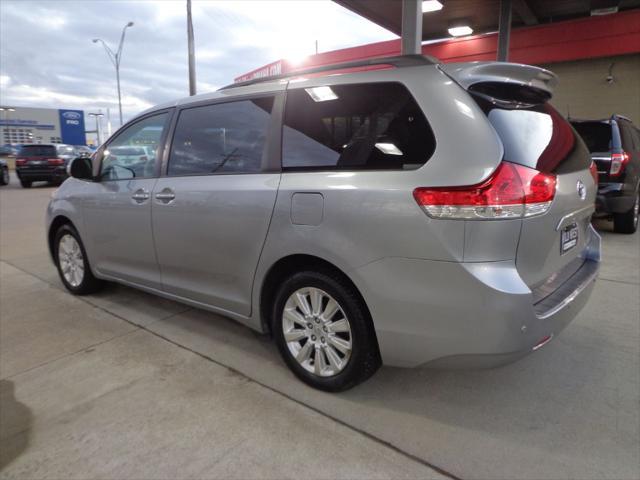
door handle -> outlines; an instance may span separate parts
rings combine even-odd
[[[150,195],[148,191],[144,189],[138,189],[133,193],[131,198],[136,202],[138,203],[142,203],[149,199]]]
[[[171,202],[175,199],[175,194],[173,190],[169,188],[164,188],[163,190],[155,194],[155,198],[161,202],[167,204]]]

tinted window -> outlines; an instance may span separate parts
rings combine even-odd
[[[519,105],[516,109],[497,105],[481,97],[475,97],[499,136],[504,146],[504,160],[515,163],[544,172],[565,173],[576,171],[588,168],[591,161],[589,153],[584,144],[577,136],[570,124],[548,103],[529,106]]]
[[[614,148],[612,141],[612,128],[609,122],[574,122],[573,125],[576,130],[585,142],[590,152],[608,152]]]
[[[32,157],[57,157],[56,147],[52,145],[27,145],[20,148],[19,156]]]
[[[273,104],[273,97],[248,100],[191,108],[181,111],[174,135],[168,169],[168,174],[173,176],[186,175],[202,175],[218,173],[248,173],[261,171],[262,163],[271,111]]]
[[[378,83],[372,84],[327,86],[288,90],[283,133],[283,168],[340,169],[414,169],[423,165],[435,151],[435,139],[423,113],[405,87],[396,83]]]
[[[155,176],[156,166],[159,161],[158,152],[168,114],[162,113],[144,119],[128,127],[109,143],[104,153],[101,166],[100,176],[102,180],[113,180],[151,177]]]
[[[634,144],[633,133],[633,128],[628,122],[620,121],[619,120],[618,124],[620,131],[621,137],[621,141],[622,149],[628,152],[630,152],[636,149]]]

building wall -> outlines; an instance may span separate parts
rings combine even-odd
[[[84,112],[80,110],[34,108],[22,107],[12,107],[15,111],[0,111],[0,144],[52,143],[67,143],[77,145],[86,143],[84,119]]]
[[[573,118],[588,119],[606,118],[615,113],[629,117],[635,125],[640,127],[640,54],[628,55],[541,65],[557,74],[559,78],[559,83],[555,91],[552,102],[560,112]],[[613,82],[607,82],[610,66]]]

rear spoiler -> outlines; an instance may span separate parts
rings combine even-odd
[[[437,65],[441,70],[465,89],[475,90],[482,84],[490,85],[503,84],[508,84],[513,87],[527,87],[544,93],[550,99],[557,84],[557,76],[550,71],[542,68],[523,64],[499,62],[467,62],[465,63],[454,63]]]

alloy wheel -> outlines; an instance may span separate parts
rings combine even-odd
[[[306,287],[293,292],[287,300],[283,311],[282,318],[283,335],[289,351],[295,360],[307,371],[318,376],[325,377],[334,376],[344,370],[348,363],[352,352],[352,337],[351,326],[347,317],[340,305],[333,297],[323,290],[313,287]]]
[[[79,286],[82,282],[84,278],[84,261],[82,251],[78,242],[72,235],[66,234],[60,239],[58,251],[58,259],[64,279],[74,288]]]

